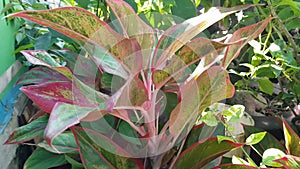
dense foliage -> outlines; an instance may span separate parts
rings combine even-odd
[[[285,146],[270,134],[254,127],[244,126],[246,140],[239,141],[231,132],[230,124],[239,121],[244,115],[244,108],[240,105],[235,105],[225,110],[209,110],[212,104],[233,96],[235,88],[226,69],[239,77],[234,79],[237,89],[246,89],[255,96],[259,91],[268,94],[271,100],[282,99],[291,110],[299,101],[299,58],[297,42],[298,33],[291,34],[299,25],[293,23],[299,20],[299,3],[290,0],[280,1],[267,1],[267,7],[255,1],[245,5],[240,1],[179,1],[175,0],[165,1],[156,0],[150,1],[116,0],[96,1],[79,1],[63,0],[64,5],[74,6],[43,10],[27,10],[11,14],[9,18],[26,18],[17,36],[19,47],[16,51],[22,53],[33,68],[22,76],[18,83],[24,85],[21,89],[41,110],[32,122],[15,130],[5,143],[10,144],[24,143],[35,138],[37,148],[25,164],[25,168],[49,168],[69,163],[74,168],[234,168],[275,167],[298,168],[300,163],[299,137],[284,119],[280,122],[283,126]],[[240,147],[244,156],[231,156],[232,163],[228,165],[222,156],[226,153]],[[245,150],[249,147],[262,157],[260,163],[255,163]],[[32,0],[28,4],[21,3],[24,9],[44,9],[46,8]],[[274,79],[278,80],[281,90],[276,92]],[[286,15],[286,5],[293,12]],[[283,86],[286,79],[290,81],[289,85]],[[231,14],[238,13],[237,17]],[[201,14],[199,8],[203,9]]]

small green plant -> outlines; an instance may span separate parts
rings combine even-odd
[[[55,30],[77,42],[82,49],[79,55],[68,55],[59,51],[64,61],[54,58],[55,53],[49,53],[44,50],[26,50],[21,52],[30,63],[38,66],[27,72],[17,83],[26,85],[20,89],[42,110],[31,123],[15,130],[6,142],[8,144],[24,143],[37,137],[42,140],[36,143],[37,148],[25,164],[25,168],[48,168],[69,163],[75,168],[200,168],[209,165],[220,165],[211,162],[234,148],[240,147],[244,144],[226,140],[219,143],[216,137],[207,137],[199,139],[203,124],[195,125],[202,112],[211,104],[233,96],[234,92],[234,87],[231,83],[226,69],[232,60],[238,56],[242,48],[250,41],[258,37],[267,25],[271,18],[237,30],[227,42],[198,37],[197,35],[213,24],[227,16],[241,10],[246,9],[254,5],[246,5],[229,8],[213,8],[201,15],[172,26],[164,31],[155,30],[138,17],[132,7],[121,0],[106,0],[107,4],[117,20],[109,24],[101,20],[95,15],[86,10],[76,7],[67,7],[50,10],[32,11],[24,11],[13,14],[8,17],[20,17]]]

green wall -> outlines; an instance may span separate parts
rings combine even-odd
[[[15,39],[14,38],[16,30],[15,23],[13,22],[7,23],[7,20],[2,18],[5,16],[2,13],[0,16],[1,20],[0,18],[0,52],[1,50],[0,57],[0,75],[2,75],[15,61],[15,56],[13,55],[14,47],[14,43]],[[5,1],[1,0],[0,1],[0,9],[2,9],[5,4],[2,3]],[[7,2],[10,0],[4,0]]]
[[[12,20],[8,21],[8,20],[4,18],[6,14],[0,14],[0,90],[0,101],[1,101],[3,97],[7,94],[14,84],[18,78],[26,69],[27,68],[21,67],[21,69],[15,67],[16,63],[16,58],[13,53],[14,53],[15,47],[15,34],[18,29],[18,24],[16,20]],[[0,13],[5,6],[5,5],[9,3],[9,0],[0,0]],[[11,73],[14,72],[16,73]]]

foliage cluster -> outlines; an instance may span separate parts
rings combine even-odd
[[[21,90],[41,109],[32,122],[15,130],[6,143],[11,144],[24,143],[35,138],[37,148],[25,164],[25,168],[49,168],[69,163],[74,168],[214,168],[298,167],[300,161],[299,138],[284,119],[282,123],[285,137],[285,146],[269,134],[252,127],[244,127],[247,133],[245,142],[239,142],[232,134],[228,137],[224,135],[224,129],[230,133],[229,123],[243,117],[243,107],[234,106],[225,111],[212,113],[202,114],[211,104],[233,96],[235,90],[229,79],[227,68],[233,69],[242,79],[234,84],[239,88],[251,89],[245,83],[258,82],[260,91],[270,94],[274,94],[273,84],[269,79],[281,77],[292,81],[290,87],[284,88],[280,97],[297,98],[297,75],[299,68],[297,63],[298,53],[293,52],[296,38],[286,33],[298,27],[292,23],[299,17],[297,2],[287,0],[283,2],[269,1],[269,8],[263,8],[254,1],[247,5],[240,1],[203,1],[201,5],[206,12],[198,16],[198,8],[200,1],[183,1],[177,0],[163,1],[157,0],[149,1],[115,0],[97,1],[63,0],[64,5],[79,6],[90,10],[74,7],[67,7],[38,11],[22,11],[8,16],[28,19],[17,35],[18,49],[34,67],[17,82],[24,85]],[[243,149],[245,158],[232,156],[232,164],[223,164],[222,155],[236,148]],[[242,73],[231,62],[241,54],[249,57],[249,64],[237,64],[249,67],[249,72]],[[250,158],[245,149],[248,145],[262,157],[261,163],[257,164]],[[48,7],[29,0],[25,9],[45,9]],[[243,11],[248,15],[240,21],[232,14]],[[284,36],[280,32],[283,23],[289,25]],[[211,38],[224,36],[224,29],[233,35],[229,37],[216,39]],[[294,12],[288,16],[283,11],[287,5]],[[208,126],[200,121],[207,122],[212,119],[216,120],[215,125]],[[257,10],[260,15],[247,13],[246,9]],[[217,31],[205,30],[217,24]],[[184,19],[179,19],[167,14],[174,14]],[[284,38],[288,38],[290,43],[284,44]],[[218,5],[223,7],[212,7]]]

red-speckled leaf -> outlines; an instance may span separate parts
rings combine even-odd
[[[225,164],[218,166],[211,169],[256,169],[256,167],[244,165],[242,164]]]
[[[158,86],[161,86],[173,77],[173,78],[177,75],[181,76],[183,71],[187,68],[192,64],[200,60],[200,59],[204,59],[205,63],[208,64],[212,62],[216,57],[218,55],[219,51],[232,44],[229,43],[227,44],[219,42],[205,38],[197,38],[186,44],[180,51],[178,55],[179,56],[173,56],[171,60],[163,69],[164,70],[156,70],[153,75],[153,80],[155,84],[158,84]]]
[[[298,156],[299,158],[300,154],[300,140],[299,136],[295,132],[289,125],[286,121],[287,120],[283,119],[283,125],[285,141],[285,145],[287,150],[290,155]]]
[[[255,24],[241,28],[233,33],[232,37],[230,38],[229,42],[233,42],[241,39],[245,39],[243,43],[230,46],[227,50],[223,60],[222,64],[224,68],[227,68],[234,58],[238,57],[238,56],[242,48],[250,41],[258,37],[264,30],[269,22],[270,20],[271,22],[272,18],[268,18],[264,20]]]
[[[85,128],[75,126],[71,128],[75,136],[79,149],[80,154],[84,167],[89,169],[98,168],[111,168],[124,169],[122,168],[142,169],[144,168],[142,163],[139,159],[129,158],[125,157],[130,155],[123,148],[119,146],[110,139],[103,135],[93,130]]]
[[[67,78],[72,79],[72,73],[68,68],[61,65],[61,63],[57,62],[47,51],[41,50],[24,50],[20,52],[26,57],[26,58],[29,62],[35,65],[39,65],[48,67],[62,74],[67,77]]]
[[[227,71],[222,68],[223,67],[215,66],[210,68],[201,74],[195,81],[193,79],[186,84],[182,86],[181,91],[181,103],[177,105],[170,115],[169,125],[170,125],[169,129],[171,134],[177,135],[186,128],[188,132],[189,131],[197,118],[197,116],[209,106],[214,103],[221,100],[232,97],[234,93],[234,87],[231,83]]]
[[[232,142],[228,141],[224,141],[220,143],[219,144],[216,138],[212,138],[206,140],[200,141],[194,144],[180,154],[180,155],[176,161],[173,168],[176,169],[181,169],[185,168],[192,169],[197,169],[201,168],[211,161],[220,156],[235,148],[242,146],[244,144],[239,144]]]
[[[53,82],[51,83],[45,83],[38,85],[25,86],[20,89],[36,104],[44,111],[45,111],[49,113],[53,110],[52,109],[57,102],[63,102],[73,104],[71,103],[76,104],[84,106],[90,106],[95,104],[93,103],[92,103],[86,98],[84,94],[80,93],[76,90],[72,88],[72,82]],[[76,97],[72,96],[75,95]]]
[[[27,85],[30,84],[39,84],[49,82],[58,82],[69,81],[69,79],[65,77],[65,76],[58,72],[46,67],[36,67],[29,70],[29,71],[25,73],[20,77],[16,83],[17,84]]]
[[[45,139],[50,146],[55,150],[58,152],[60,152],[54,148],[52,145],[52,142],[54,138],[55,138],[64,131],[70,127],[71,127],[79,123],[81,119],[83,119],[89,115],[91,113],[96,111],[100,111],[105,108],[105,104],[103,104],[98,107],[83,107],[65,103],[60,102],[55,104],[51,113],[50,116],[47,126],[45,130]],[[101,114],[104,115],[106,114]]]
[[[147,91],[143,83],[139,78],[135,77],[131,78],[129,78],[125,83],[114,95],[109,98],[107,102],[109,106],[109,108],[107,109],[111,110],[115,107],[121,107],[136,106],[140,106],[148,99],[147,95]]]
[[[187,20],[180,24],[175,25],[170,28],[164,32],[158,42],[157,46],[154,57],[155,56],[153,64],[154,64],[154,67],[158,67],[162,64],[178,50],[189,41],[201,32],[213,24],[225,17],[240,10],[246,9],[256,5],[241,5],[243,6],[238,6],[230,8],[216,7],[211,8],[208,12],[193,18]]]
[[[143,61],[141,48],[140,46],[136,39],[128,39],[126,38],[119,42],[111,49],[111,53],[113,53],[119,60],[123,61],[124,65],[128,67],[129,70],[134,74],[138,73],[141,69],[142,71]]]
[[[14,130],[5,143],[6,144],[16,144],[25,142],[38,137],[42,138],[43,137],[44,129],[45,129],[48,122],[49,115],[45,115],[41,117],[40,117],[37,119],[26,125],[20,127]]]
[[[137,15],[132,7],[124,1],[122,0],[106,0],[107,3],[110,7],[113,13],[120,24],[122,31],[123,35],[128,38],[136,38],[142,49],[152,49],[154,44],[154,32],[152,28],[148,25]],[[145,53],[142,54],[146,54],[146,51],[142,51]]]
[[[7,17],[19,17],[27,19],[43,26],[49,27],[65,35],[70,37],[84,42],[89,41],[95,43],[104,47],[109,47],[119,41],[123,37],[117,33],[110,28],[106,23],[102,21],[95,15],[84,9],[76,7],[64,7],[62,8],[58,8],[50,10],[28,11],[24,11],[12,14]]]

